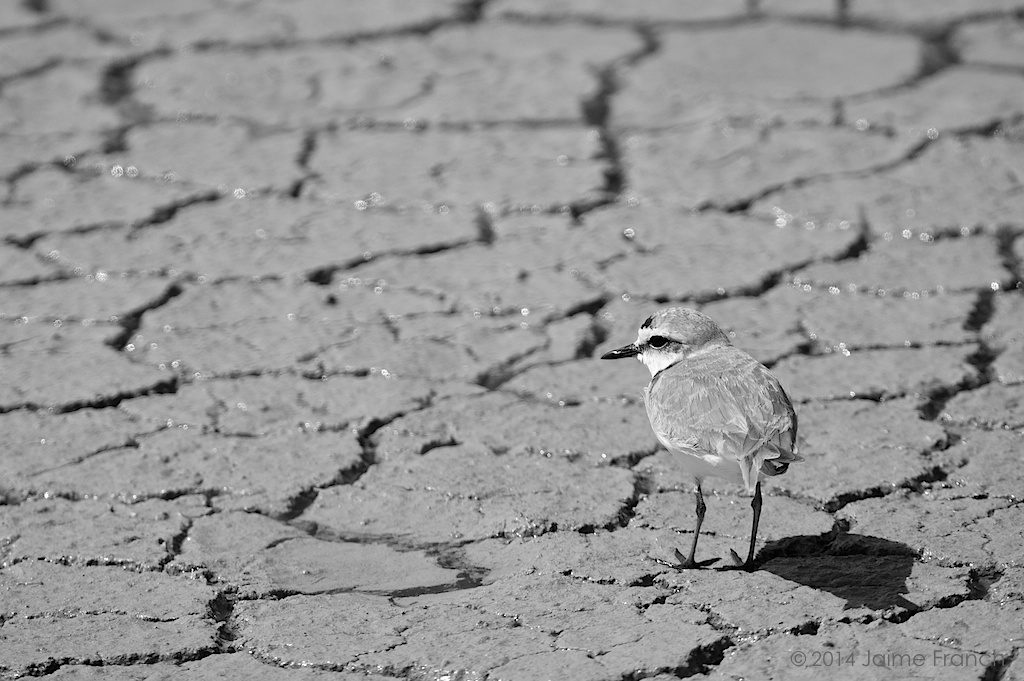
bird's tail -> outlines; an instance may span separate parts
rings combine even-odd
[[[774,476],[783,474],[787,471],[790,463],[799,462],[803,460],[798,453],[797,443],[793,441],[791,432],[787,431],[779,434],[772,438],[762,442],[756,453],[752,457],[751,465],[759,464],[760,474],[767,476]]]
[[[760,468],[761,473],[766,476],[774,476],[783,474],[788,470],[789,464],[792,460],[790,460],[783,462],[776,459],[765,459]]]

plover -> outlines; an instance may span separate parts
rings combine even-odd
[[[743,567],[752,568],[762,500],[760,478],[785,473],[791,463],[802,460],[797,453],[797,417],[789,398],[772,371],[745,352],[733,346],[728,337],[710,317],[698,311],[681,307],[668,307],[657,312],[642,323],[635,342],[604,354],[601,359],[615,359],[635,356],[646,365],[653,377],[643,394],[651,426],[659,441],[670,451],[682,455],[682,468],[694,477],[697,521],[689,553],[685,558],[677,548],[674,552],[681,568],[701,567],[717,560],[695,561],[696,546],[706,509],[701,488],[704,477],[711,476],[742,484],[752,496],[753,516],[749,548]],[[740,565],[739,555],[732,551],[733,560]]]

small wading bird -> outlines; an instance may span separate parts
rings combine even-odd
[[[790,400],[773,373],[747,353],[731,345],[729,338],[709,316],[689,308],[671,307],[658,311],[641,324],[636,342],[603,354],[602,359],[636,357],[648,367],[653,379],[643,393],[650,423],[659,441],[670,451],[682,455],[683,469],[694,477],[697,521],[688,557],[675,549],[680,568],[702,567],[718,560],[696,562],[695,551],[706,509],[700,485],[707,475],[742,484],[752,496],[753,517],[749,549],[744,567],[751,569],[762,502],[760,477],[784,474],[791,463],[803,460],[797,454],[797,418]],[[740,565],[739,556],[732,550],[732,559]]]

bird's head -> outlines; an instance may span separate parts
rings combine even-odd
[[[671,307],[660,310],[646,319],[640,327],[635,342],[604,354],[601,359],[615,359],[635,356],[646,365],[653,376],[663,369],[693,354],[711,347],[730,345],[728,337],[710,317],[693,309],[678,307]]]

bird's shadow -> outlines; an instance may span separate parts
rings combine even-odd
[[[867,608],[873,610],[901,608],[913,611],[919,608],[903,596],[908,593],[907,580],[918,557],[917,552],[905,544],[878,537],[848,533],[844,527],[837,525],[833,530],[822,535],[803,535],[787,537],[767,543],[758,553],[756,559],[758,569],[770,572],[790,581],[830,593],[847,601],[843,609]]]

